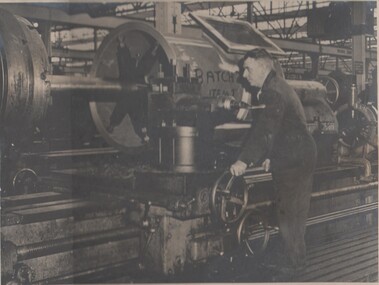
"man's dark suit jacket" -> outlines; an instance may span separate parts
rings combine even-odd
[[[267,77],[262,87],[259,97],[259,103],[266,105],[265,109],[261,110],[256,120],[252,122],[252,127],[242,149],[239,159],[249,165],[252,163],[255,165],[262,163],[263,159],[270,158],[272,171],[297,168],[301,167],[308,156],[314,157],[314,143],[312,138],[306,128],[306,119],[303,107],[299,98],[292,87],[287,83],[283,77],[277,75],[273,70]]]

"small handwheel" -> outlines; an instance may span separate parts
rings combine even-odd
[[[255,211],[247,212],[240,222],[240,223],[237,229],[237,239],[239,244],[245,246],[247,252],[251,255],[258,255],[262,253],[266,248],[269,240],[270,234],[269,228],[266,221],[259,212]]]
[[[13,193],[11,193],[15,195],[22,194],[26,194],[35,193],[37,187],[38,177],[35,171],[29,168],[23,168],[16,173],[13,179],[12,185],[13,187]]]
[[[243,215],[246,209],[248,201],[248,188],[243,178],[241,177],[232,176],[229,171],[226,171],[218,178],[213,187],[211,193],[211,210],[214,217],[228,224],[233,223],[239,220]]]
[[[321,76],[320,75],[319,80],[325,87],[327,92],[326,100],[330,105],[334,105],[338,100],[339,99],[340,89],[337,81],[331,77],[329,76]]]

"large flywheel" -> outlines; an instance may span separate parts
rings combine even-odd
[[[145,149],[149,140],[149,93],[151,89],[151,83],[167,71],[174,58],[174,54],[162,35],[147,24],[141,23],[127,23],[114,30],[105,38],[96,55],[91,73],[92,76],[109,80],[119,81],[124,87],[125,92],[114,96],[94,96],[90,104],[90,110],[95,124],[102,137],[111,145],[127,153],[134,153]],[[126,87],[133,85],[133,88]]]

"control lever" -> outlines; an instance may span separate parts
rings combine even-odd
[[[265,104],[257,105],[251,105],[247,103],[242,101],[238,101],[232,97],[221,97],[219,103],[218,101],[218,106],[223,108],[227,110],[234,110],[245,109],[252,110],[259,109],[263,109],[267,106]]]
[[[159,225],[160,219],[156,219],[156,223],[155,227],[152,226],[150,220],[148,216],[149,211],[152,204],[151,201],[146,201],[145,206],[144,213],[142,221],[142,227],[144,228],[148,231],[145,244],[140,248],[140,252],[139,259],[140,260],[139,265],[140,269],[144,269],[143,260],[154,233],[156,232],[156,227]],[[144,234],[143,231],[142,234]]]
[[[145,204],[144,214],[142,220],[142,227],[144,228],[148,228],[150,225],[150,223],[148,215],[150,209],[151,203],[152,205],[151,201],[147,201]]]
[[[195,198],[190,198],[192,199],[187,199],[187,202],[186,200],[182,201],[181,202],[180,204],[179,202],[179,207],[183,209],[186,209],[187,208],[196,201]]]

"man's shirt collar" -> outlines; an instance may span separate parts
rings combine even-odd
[[[269,74],[267,76],[262,86],[261,91],[266,91],[264,90],[268,89],[269,84],[274,77],[276,76],[276,72],[275,70],[271,70]]]
[[[256,96],[259,102],[260,98],[261,93],[268,89],[269,84],[272,79],[276,76],[276,71],[272,70],[271,70],[269,74],[267,76],[261,88],[258,92]]]

